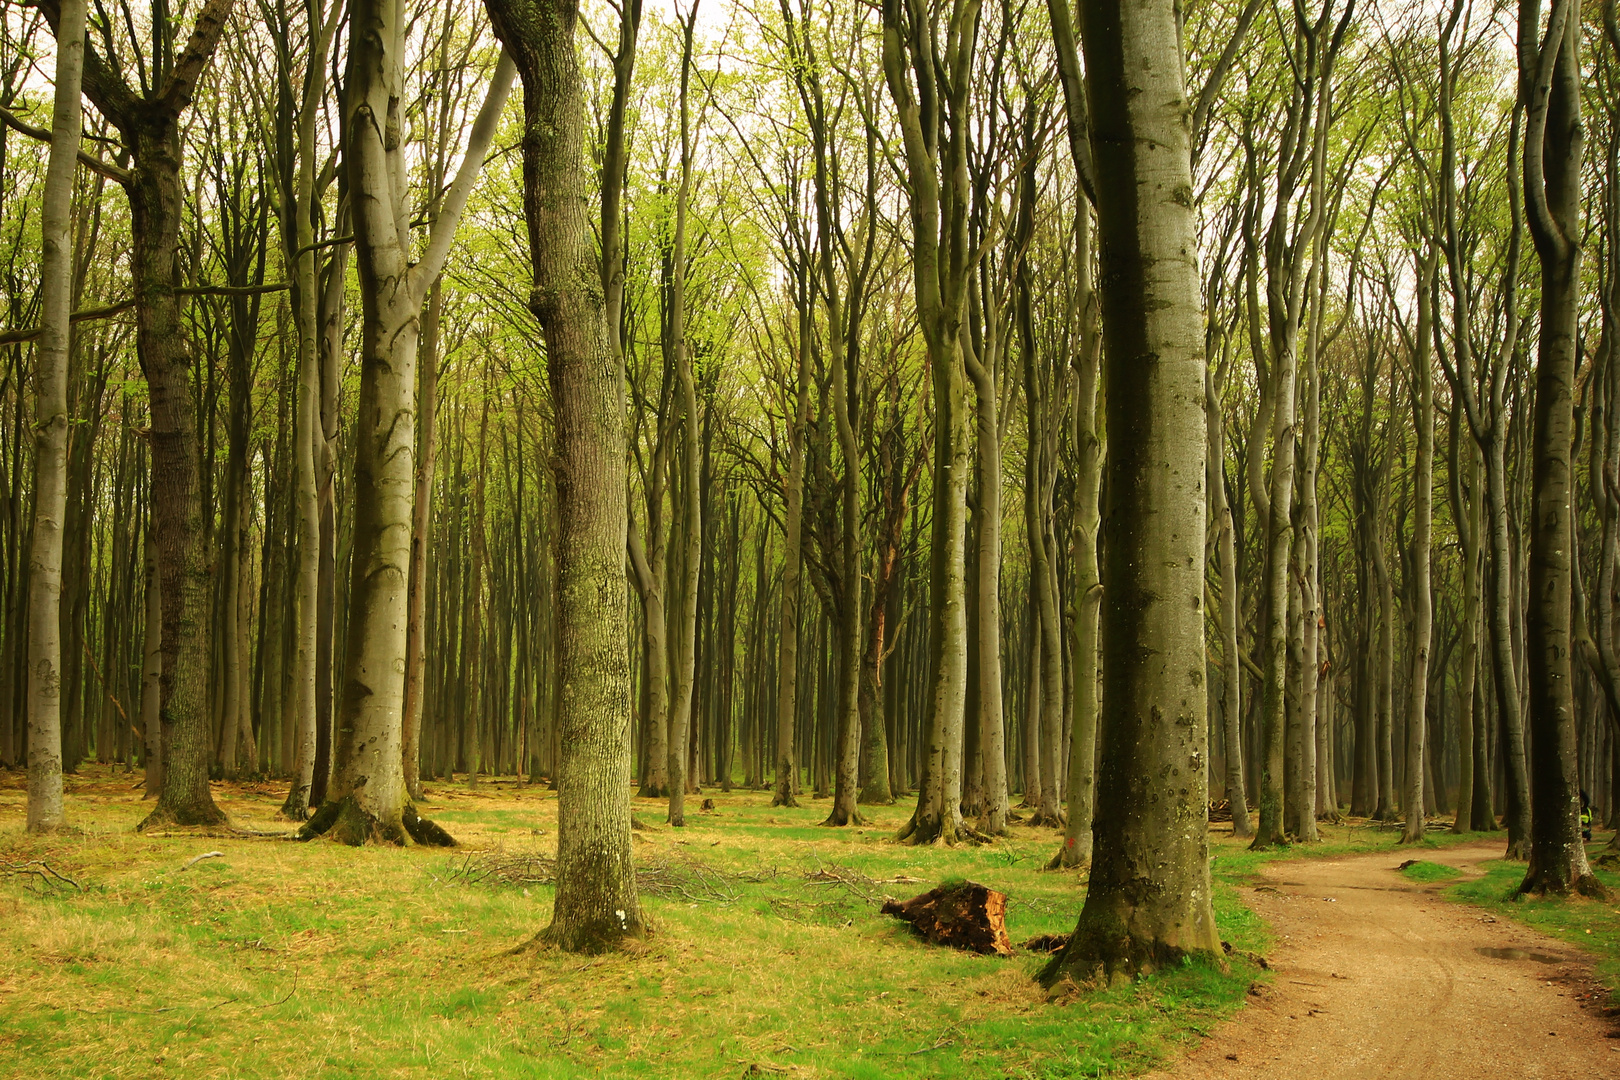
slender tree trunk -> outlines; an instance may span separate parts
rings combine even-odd
[[[1212,505],[1212,519],[1217,533],[1216,552],[1220,578],[1220,628],[1222,643],[1221,665],[1223,689],[1222,709],[1224,729],[1225,790],[1236,839],[1250,837],[1253,833],[1246,800],[1241,731],[1242,708],[1241,687],[1243,677],[1238,640],[1239,610],[1237,560],[1232,508],[1227,495],[1224,472],[1225,436],[1219,391],[1225,383],[1211,372],[1206,381],[1206,420],[1209,443],[1206,465],[1206,486]]]
[[[704,528],[698,406],[691,356],[686,339],[687,211],[690,196],[692,145],[689,90],[697,0],[693,1],[683,20],[683,44],[680,74],[680,175],[675,205],[667,315],[665,321],[666,353],[671,355],[680,400],[682,444],[676,458],[682,467],[680,530],[684,548],[677,555],[681,575],[679,619],[673,699],[669,716],[668,765],[669,825],[684,826],[684,798],[689,784],[688,759],[694,729],[699,590]]]
[[[1420,259],[1417,280],[1418,319],[1413,345],[1412,410],[1416,434],[1416,453],[1414,477],[1414,528],[1410,566],[1411,637],[1408,646],[1410,660],[1406,708],[1406,794],[1404,844],[1423,840],[1425,826],[1424,757],[1427,734],[1427,700],[1433,620],[1431,569],[1434,443],[1434,411],[1430,346],[1432,313],[1430,301],[1436,253],[1432,249]]]
[[[69,420],[67,381],[71,341],[72,273],[72,201],[81,127],[81,82],[85,50],[86,0],[63,0],[56,29],[57,49],[50,149],[41,219],[41,338],[35,365],[35,499],[28,563],[27,706],[28,758],[27,829],[31,832],[48,832],[64,827],[61,694],[62,690],[61,615],[63,524],[66,515],[67,455]]]
[[[784,539],[776,704],[777,718],[775,780],[771,806],[796,807],[798,757],[796,750],[802,560],[805,457],[810,405],[809,382],[810,334],[808,284],[804,283],[798,300],[800,329],[794,423],[789,433],[789,469],[785,484]]]
[[[414,800],[423,798],[420,773],[422,727],[426,670],[426,625],[427,553],[431,540],[432,493],[436,460],[436,432],[440,318],[442,307],[442,285],[436,280],[430,291],[423,313],[417,394],[418,438],[407,612],[406,675],[404,695],[403,766],[407,795]]]

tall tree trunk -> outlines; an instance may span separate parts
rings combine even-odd
[[[676,457],[683,469],[679,530],[684,545],[677,555],[681,576],[679,617],[673,697],[669,718],[668,745],[669,825],[684,826],[684,799],[689,782],[688,759],[693,731],[698,625],[699,584],[704,530],[698,406],[691,356],[686,339],[687,212],[690,195],[692,147],[689,89],[697,0],[692,5],[682,20],[683,40],[680,76],[680,169],[669,258],[671,262],[667,312],[664,325],[666,355],[670,355],[680,401],[682,443]]]
[[[63,524],[66,513],[68,410],[67,382],[71,337],[72,277],[72,199],[81,131],[81,84],[85,51],[86,0],[64,0],[56,28],[57,46],[50,149],[41,219],[41,339],[36,358],[34,517],[28,559],[29,592],[27,686],[28,761],[27,829],[31,832],[50,832],[67,824],[63,805],[60,616],[62,581]]]
[[[1243,677],[1238,639],[1239,610],[1237,560],[1232,511],[1225,483],[1225,432],[1220,400],[1226,373],[1224,367],[1219,374],[1211,372],[1207,375],[1205,403],[1209,442],[1206,465],[1206,486],[1212,505],[1212,519],[1217,533],[1216,554],[1220,579],[1220,613],[1223,734],[1225,771],[1224,786],[1236,838],[1250,837],[1253,832],[1246,801],[1241,730],[1242,709],[1241,688]]]
[[[1433,611],[1431,572],[1434,438],[1434,411],[1430,346],[1432,318],[1431,300],[1436,253],[1432,248],[1419,259],[1417,279],[1418,319],[1413,342],[1412,411],[1416,435],[1414,483],[1414,528],[1410,566],[1411,637],[1408,643],[1409,667],[1406,709],[1406,792],[1404,844],[1423,840],[1425,827],[1424,778]]]
[[[964,366],[960,337],[971,269],[966,258],[969,197],[967,169],[968,101],[979,26],[980,0],[954,0],[943,50],[938,39],[943,13],[908,7],[899,0],[883,0],[883,67],[902,135],[909,186],[914,292],[931,375],[934,410],[933,526],[931,544],[929,666],[916,810],[897,838],[909,844],[952,843],[972,833],[961,820],[962,765],[967,656],[965,577],[966,489],[970,461]],[[945,134],[924,127],[941,123]]]
[[[417,393],[418,437],[407,614],[406,671],[402,749],[404,776],[408,796],[413,799],[423,798],[420,775],[421,739],[426,671],[426,634],[427,552],[431,541],[433,480],[435,473],[440,321],[442,306],[442,286],[437,280],[430,290],[423,314]]]
[[[504,52],[465,148],[462,164],[419,261],[410,265],[410,226],[401,145],[384,134],[398,130],[406,21],[398,0],[358,0],[351,4],[351,41],[347,69],[343,155],[354,200],[353,218],[362,307],[361,379],[355,439],[353,544],[342,692],[334,735],[332,776],[323,804],[299,834],[306,838],[324,834],[346,843],[453,843],[441,828],[418,818],[405,788],[401,751],[405,670],[406,606],[414,484],[415,368],[421,306],[448,253],[453,232],[493,137],[516,69]]]
[[[1521,95],[1526,104],[1524,179],[1528,222],[1541,262],[1541,301],[1532,450],[1532,501],[1526,653],[1528,659],[1532,747],[1530,862],[1520,892],[1602,894],[1604,889],[1591,872],[1582,840],[1571,652],[1572,560],[1576,558],[1570,507],[1575,488],[1572,445],[1575,428],[1573,401],[1578,345],[1577,319],[1580,282],[1582,129],[1579,45],[1581,34],[1580,8],[1571,0],[1555,0],[1545,39],[1539,44],[1540,0],[1521,0],[1518,48]]]
[[[1206,847],[1206,719],[1204,617],[1204,367],[1187,108],[1179,10],[1173,0],[1089,0],[1081,6],[1093,156],[1097,164],[1106,398],[1108,533],[1104,549],[1102,756],[1097,803],[1110,809],[1097,820],[1093,866],[1084,907],[1068,944],[1040,975],[1048,986],[1069,971],[1086,978],[1126,977],[1218,951]]]
[[[798,759],[796,744],[798,704],[799,642],[801,614],[804,477],[810,409],[809,376],[810,353],[809,266],[801,266],[796,301],[799,331],[794,422],[789,432],[789,468],[784,490],[784,536],[776,704],[776,747],[775,780],[771,806],[797,807]]]
[[[485,0],[497,33],[517,61],[525,85],[524,202],[535,278],[530,304],[545,334],[557,446],[558,563],[556,715],[560,741],[557,885],[552,921],[544,938],[568,951],[598,951],[644,931],[630,855],[630,675],[625,637],[626,581],[623,567],[628,525],[624,424],[624,375],[615,353],[585,214],[584,87],[574,40],[577,9],[565,0]]]

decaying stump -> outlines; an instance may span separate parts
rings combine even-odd
[[[911,924],[914,930],[928,942],[985,954],[1012,956],[1013,951],[1005,925],[1006,895],[974,882],[960,882],[939,887],[905,902],[887,901],[881,910]]]

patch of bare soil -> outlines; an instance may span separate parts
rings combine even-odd
[[[1561,942],[1438,896],[1445,884],[1427,885],[1409,881],[1396,870],[1400,854],[1271,863],[1246,898],[1272,928],[1277,940],[1268,959],[1276,977],[1242,1011],[1158,1080],[1389,1078],[1436,1080],[1487,1077],[1560,1079],[1620,1076],[1620,1038],[1609,1037],[1617,1022],[1604,1016],[1586,957]],[[1502,845],[1495,843],[1415,853],[1477,876],[1479,862],[1500,857]]]

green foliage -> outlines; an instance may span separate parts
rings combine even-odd
[[[1431,862],[1418,860],[1402,866],[1401,871],[1404,876],[1411,880],[1422,882],[1431,882],[1449,880],[1460,876],[1461,872],[1453,867]]]

